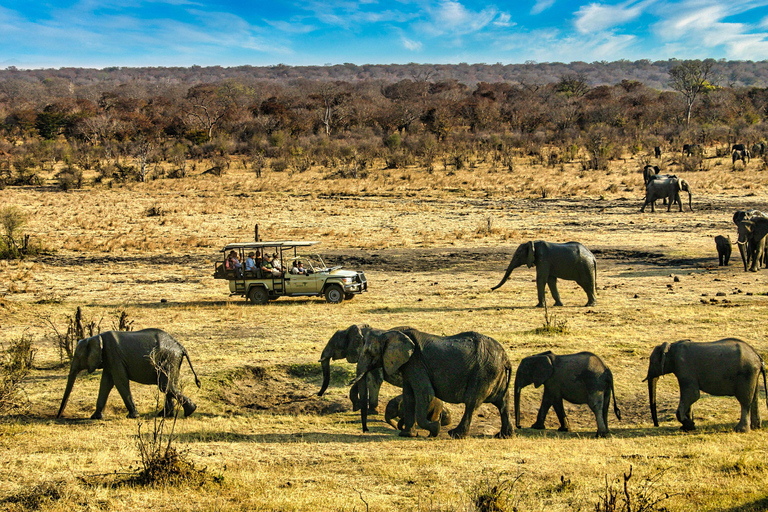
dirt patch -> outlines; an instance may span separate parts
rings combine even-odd
[[[221,399],[227,403],[239,408],[283,414],[309,414],[322,415],[343,412],[351,410],[351,401],[332,400],[317,396],[320,385],[295,375],[302,373],[289,366],[281,366],[268,368],[255,366],[247,366],[233,376],[221,392]]]

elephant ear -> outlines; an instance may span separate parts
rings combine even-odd
[[[391,331],[385,334],[386,338],[386,346],[383,356],[383,365],[385,373],[391,375],[396,375],[400,369],[410,358],[416,348],[415,343],[407,336],[399,331]]]
[[[535,247],[533,242],[529,241],[527,245],[528,245],[528,251],[527,255],[526,264],[528,268],[533,267],[535,263]]]
[[[670,350],[671,345],[668,341],[661,344],[661,355],[660,362],[659,375],[663,375],[664,373],[665,364],[667,356]]]
[[[91,337],[88,341],[86,361],[88,373],[92,373],[97,369],[102,367],[102,353],[103,343],[101,335]]]
[[[346,336],[347,343],[346,347],[347,361],[351,363],[356,363],[362,351],[363,346],[365,342],[365,337],[363,334],[362,329],[366,327],[365,325],[358,325],[356,324],[351,326],[347,329]]]
[[[547,380],[551,377],[554,372],[554,366],[551,358],[546,355],[538,355],[532,357],[530,361],[532,380],[535,388],[539,387]]]

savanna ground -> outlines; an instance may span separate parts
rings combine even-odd
[[[644,493],[670,511],[763,510],[768,506],[767,432],[736,434],[737,400],[704,395],[694,408],[698,431],[683,434],[674,416],[679,391],[673,375],[659,382],[660,429],[652,427],[644,378],[649,353],[657,343],[687,338],[703,342],[736,335],[768,355],[765,308],[768,303],[766,273],[744,273],[736,247],[729,267],[718,268],[713,236],[727,233],[735,243],[734,210],[750,207],[768,210],[768,173],[757,160],[746,167],[714,158],[706,160],[708,170],[685,175],[693,189],[695,211],[639,213],[643,191],[640,160],[611,161],[609,171],[582,171],[576,163],[548,169],[521,158],[512,172],[479,164],[460,170],[373,170],[363,179],[330,178],[318,168],[302,173],[268,172],[262,177],[234,168],[222,177],[203,176],[110,186],[102,184],[64,193],[49,186],[0,190],[0,204],[19,206],[31,215],[26,230],[49,254],[19,261],[0,261],[0,322],[3,344],[27,335],[35,340],[35,368],[25,385],[29,411],[0,422],[0,500],[6,509],[79,510],[471,510],[478,487],[506,483],[509,510],[590,510],[632,468],[629,490],[636,501]],[[515,366],[522,357],[550,349],[561,354],[592,350],[613,370],[623,422],[610,415],[611,438],[594,440],[595,422],[586,406],[565,406],[574,431],[559,434],[553,410],[544,432],[521,428],[512,439],[494,440],[500,424],[496,409],[485,405],[475,417],[469,438],[452,441],[443,430],[438,438],[402,439],[378,416],[364,435],[345,395],[355,367],[335,361],[331,387],[324,397],[316,397],[321,379],[318,356],[332,334],[354,322],[381,327],[407,324],[440,335],[475,329],[502,342]],[[198,391],[186,364],[181,368],[186,391],[198,404],[197,413],[176,423],[176,445],[197,466],[217,475],[217,482],[153,487],[118,485],[118,476],[137,469],[137,420],[127,419],[118,393],[113,389],[103,421],[91,421],[101,372],[79,377],[63,419],[54,419],[68,374],[52,341],[50,321],[62,328],[78,306],[107,331],[125,310],[135,329],[159,326],[185,344],[204,385]],[[327,261],[366,271],[371,291],[339,306],[317,298],[281,299],[258,308],[228,294],[225,282],[212,279],[214,262],[226,242],[251,240],[255,222],[265,239],[317,239]],[[546,319],[537,307],[533,269],[518,268],[504,287],[492,293],[518,243],[537,239],[584,242],[598,256],[598,306],[585,308],[586,296],[573,282],[559,282],[565,307],[548,309],[566,333],[538,333]],[[156,392],[150,386],[132,386],[144,431],[151,430]],[[523,390],[522,426],[533,424],[542,389]],[[384,384],[383,403],[399,390]],[[464,406],[450,405],[456,422]],[[768,418],[762,391],[760,412]]]

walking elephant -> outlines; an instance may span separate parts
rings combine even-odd
[[[756,143],[752,146],[751,151],[753,157],[762,157],[765,153],[766,144],[761,142],[757,142],[759,143]]]
[[[718,255],[719,261],[719,266],[728,266],[730,257],[732,252],[732,246],[730,238],[726,235],[719,235],[714,238]]]
[[[760,265],[766,266],[766,237],[768,234],[768,218],[756,216],[754,216],[749,220],[742,220],[738,225],[738,245],[744,266],[746,272],[749,262],[751,262],[750,271],[755,272],[759,271]]]
[[[398,430],[403,430],[404,419],[403,402],[403,395],[401,394],[391,399],[387,404],[385,411],[385,421]],[[445,406],[441,400],[434,398],[429,405],[428,409],[427,418],[431,421],[439,421],[441,426],[448,426],[451,422],[451,414],[449,409]],[[395,423],[396,418],[400,421]]]
[[[732,163],[734,166],[737,161],[741,160],[745,166],[750,160],[750,152],[745,149],[741,150],[734,150],[732,153]]]
[[[680,399],[676,414],[677,420],[681,422],[683,431],[695,430],[695,426],[691,410],[693,404],[699,399],[701,391],[717,396],[735,396],[741,405],[741,413],[740,420],[734,429],[738,432],[747,432],[752,428],[760,428],[760,418],[758,408],[759,375],[762,374],[765,387],[766,378],[763,360],[749,344],[736,338],[726,338],[714,342],[696,343],[689,340],[682,340],[672,343],[665,342],[655,347],[650,356],[648,372],[644,381],[648,381],[649,397],[652,418],[655,426],[659,426],[656,405],[656,386],[659,376],[672,373],[676,376],[680,387]]]
[[[330,360],[346,359],[349,363],[357,363],[365,341],[365,336],[370,332],[382,334],[385,330],[373,328],[366,324],[352,325],[346,329],[336,331],[330,339],[322,352],[320,360],[323,374],[323,383],[317,396],[322,396],[330,383]],[[369,372],[366,378],[366,386],[368,390],[368,412],[375,415],[378,411],[379,391],[385,377],[382,369]],[[357,410],[361,407],[359,386],[352,386],[349,393],[353,406],[353,410]],[[402,382],[399,375],[391,375],[386,379],[389,383],[402,388]],[[410,329],[407,327],[401,327],[398,329]]]
[[[392,330],[380,334],[369,332],[357,366],[357,377],[353,385],[362,381],[369,372],[383,367],[385,377],[400,374],[403,384],[403,428],[398,435],[405,437],[417,436],[415,425],[428,430],[431,437],[437,436],[440,429],[440,422],[429,419],[430,405],[435,397],[444,402],[465,405],[464,413],[458,425],[447,433],[454,438],[463,438],[468,434],[473,414],[481,403],[491,403],[498,408],[501,419],[501,429],[496,437],[510,437],[513,433],[513,427],[510,421],[508,389],[511,381],[511,365],[504,349],[496,340],[475,332],[467,332],[445,337],[431,335],[413,330],[404,332]],[[367,408],[361,408],[363,431],[367,431]]]
[[[130,381],[151,385],[158,385],[161,392],[165,393],[165,401],[162,415],[169,416],[173,414],[173,399],[178,400],[184,411],[185,417],[190,415],[196,410],[196,405],[180,392],[179,381],[180,367],[185,356],[194,375],[196,385],[200,388],[200,382],[193,368],[186,349],[169,334],[159,329],[146,329],[134,332],[120,331],[109,331],[78,341],[72,358],[68,380],[57,418],[61,416],[66,406],[77,375],[83,370],[93,373],[97,369],[103,369],[95,412],[91,415],[91,419],[101,419],[110,392],[113,387],[117,388],[128,411],[128,418],[139,417],[129,387]]]
[[[680,191],[684,191],[688,192],[689,198],[689,208],[692,212],[692,199],[690,187],[687,181],[680,179],[674,175],[657,175],[654,179],[650,180],[646,186],[646,192],[645,201],[640,212],[644,212],[647,205],[651,204],[651,212],[655,211],[654,204],[657,199],[667,198],[668,204],[668,211],[670,211],[672,205],[677,202],[682,213],[683,209],[680,197]]]
[[[652,180],[657,175],[661,172],[659,166],[645,165],[643,169],[644,184],[647,186],[648,182]]]
[[[495,291],[507,281],[512,271],[524,264],[529,267],[536,266],[538,300],[537,307],[545,307],[545,286],[549,286],[550,291],[555,302],[555,306],[562,306],[557,286],[557,279],[571,280],[576,282],[587,293],[588,300],[585,306],[592,306],[596,304],[596,260],[594,256],[585,246],[578,242],[556,243],[541,241],[529,241],[518,246],[500,283],[491,288]]]
[[[559,356],[549,351],[536,355],[523,358],[517,369],[514,386],[514,407],[516,428],[520,428],[520,398],[522,388],[532,384],[537,388],[544,384],[544,391],[536,422],[531,427],[535,429],[544,429],[546,417],[551,407],[555,409],[560,425],[559,431],[571,431],[563,405],[563,400],[576,404],[587,404],[595,416],[597,427],[597,437],[605,437],[608,433],[608,411],[613,393],[614,413],[621,420],[621,414],[616,402],[613,378],[612,374],[599,357],[589,352]]]
[[[703,149],[701,145],[697,144],[684,144],[683,146],[682,153],[684,156],[701,155],[703,154]]]

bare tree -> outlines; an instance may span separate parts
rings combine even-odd
[[[687,125],[689,125],[692,111],[692,107],[695,101],[700,95],[713,89],[714,87],[711,82],[715,61],[712,59],[707,59],[703,61],[699,60],[686,60],[671,68],[668,72],[670,80],[669,84],[672,89],[681,93],[684,97],[687,107]]]

